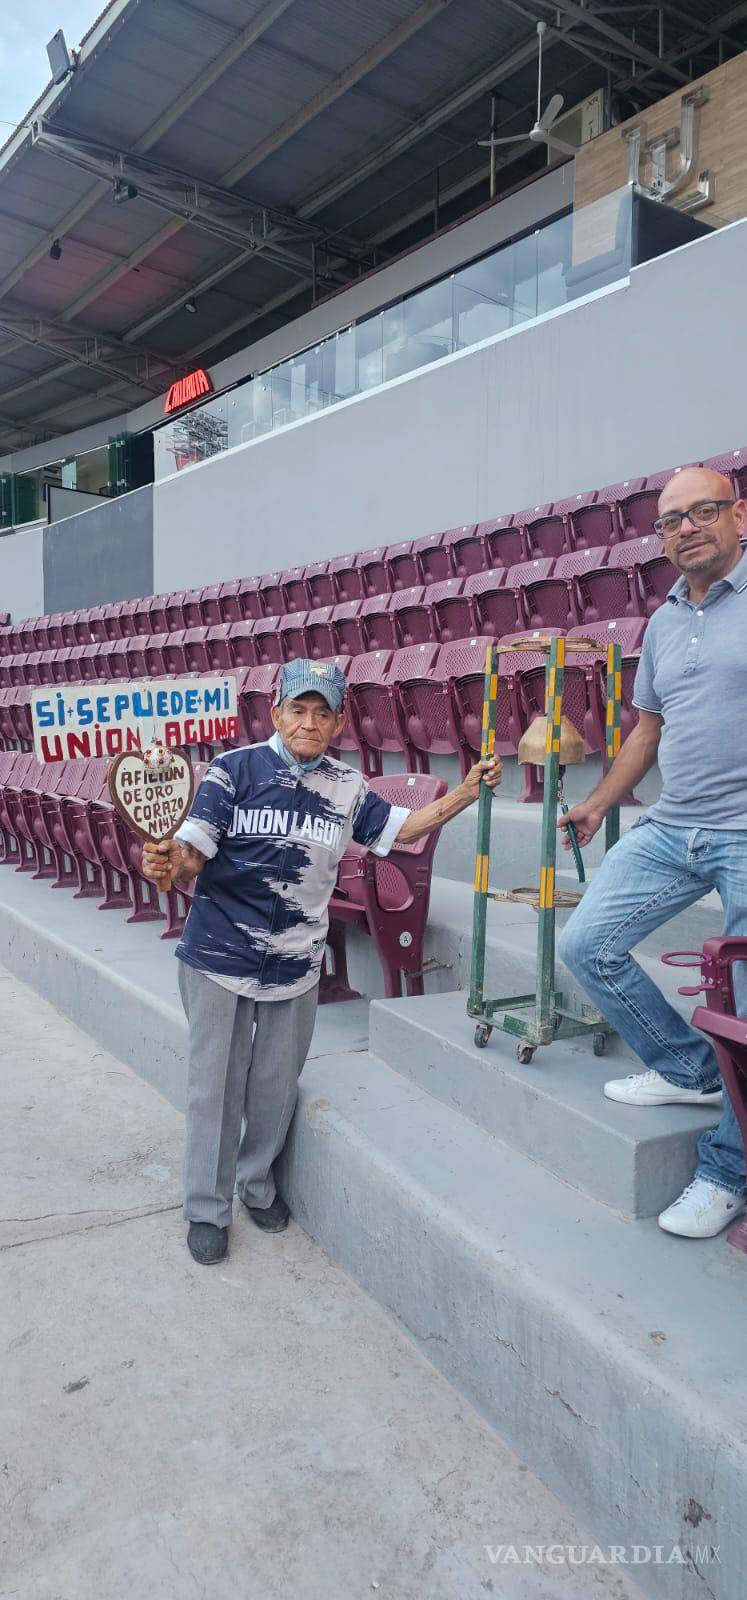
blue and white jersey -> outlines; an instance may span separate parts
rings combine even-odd
[[[277,734],[268,742],[227,752],[213,760],[195,796],[190,815],[177,831],[177,838],[199,850],[208,860],[196,880],[194,899],[176,955],[240,995],[266,1000],[287,999],[303,993],[318,981],[328,930],[328,905],[335,885],[338,862],[351,840],[385,857],[410,813],[406,808],[391,806],[371,789],[360,772],[326,755],[308,770],[289,764]]]

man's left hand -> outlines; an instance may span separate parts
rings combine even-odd
[[[486,759],[482,759],[471,768],[464,779],[464,788],[470,793],[470,801],[478,797],[481,781],[484,780],[490,789],[494,790],[500,784],[502,776],[502,763],[499,757],[493,756]]]

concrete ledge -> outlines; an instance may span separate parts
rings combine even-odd
[[[146,1080],[180,1110],[184,1109],[186,1085],[187,1027],[179,994],[173,941],[161,941],[158,936],[163,924],[126,925],[121,912],[98,912],[95,900],[74,902],[68,891],[52,892],[47,883],[6,869],[0,876],[0,962]],[[343,1049],[354,1052],[368,1049],[368,1001],[319,1008],[310,1055]]]
[[[746,1262],[720,1238],[700,1244],[665,1236],[652,1222],[631,1223],[542,1168],[367,1052],[367,1004],[323,1008],[301,1084],[299,1106],[283,1160],[282,1181],[297,1219],[407,1329],[426,1355],[461,1389],[602,1542],[676,1545],[686,1552],[685,1565],[637,1567],[635,1576],[659,1600],[694,1600],[705,1592],[696,1568],[700,1546],[721,1545],[721,1561],[706,1568],[714,1600],[742,1600],[746,1555],[743,1511],[747,1441],[747,1393],[739,1362],[744,1316]],[[183,1104],[185,1027],[179,1008],[172,945],[161,943],[153,926],[127,927],[122,918],[6,870],[0,877],[0,959],[178,1105]],[[401,1002],[403,1014],[423,1012],[422,1002]],[[519,928],[505,931],[515,944]]]
[[[697,1138],[702,1129],[717,1122],[721,1112],[693,1107],[669,1106],[652,1109],[621,1106],[604,1098],[602,1085],[611,1072],[609,1063],[594,1058],[589,1037],[556,1043],[538,1051],[531,1066],[518,1064],[514,1040],[496,1027],[485,1049],[477,1049],[472,1041],[474,1025],[466,1015],[464,995],[443,994],[404,1001],[375,1001],[370,1012],[370,1049],[395,1070],[575,1188],[631,1218],[657,1215],[690,1180],[695,1169]]]
[[[298,1220],[411,1334],[423,1351],[521,1453],[603,1543],[632,1542],[682,1548],[683,1564],[637,1567],[636,1578],[656,1600],[743,1600],[747,1537],[743,1508],[747,1461],[747,1394],[738,1356],[744,1323],[745,1261],[720,1239],[697,1245],[664,1235],[653,1222],[630,1224],[564,1185],[370,1056],[319,1059],[303,1076],[301,1100],[281,1169],[284,1191]],[[720,1545],[720,1562],[703,1567],[698,1547]]]

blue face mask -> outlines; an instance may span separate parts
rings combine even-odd
[[[323,754],[307,761],[299,762],[285,746],[278,732],[276,730],[273,741],[279,754],[290,768],[298,770],[301,775],[317,768],[324,758]]]

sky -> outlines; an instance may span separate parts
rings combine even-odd
[[[61,26],[70,50],[78,46],[82,37],[105,8],[106,0],[4,0],[0,0],[0,146],[11,135],[11,128],[18,125],[51,79],[46,49],[47,42]]]

